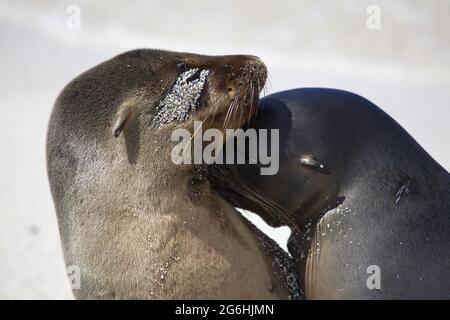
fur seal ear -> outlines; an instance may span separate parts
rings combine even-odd
[[[123,130],[125,124],[130,117],[131,113],[129,108],[125,107],[121,107],[117,113],[115,123],[114,123],[112,132],[115,137],[118,137]]]
[[[131,98],[123,102],[118,111],[116,115],[115,121],[112,130],[113,136],[117,137],[120,135],[124,128],[127,122],[132,116],[132,110],[138,101],[136,101],[136,98]]]
[[[136,163],[139,153],[140,138],[139,129],[139,125],[140,121],[137,115],[145,105],[141,96],[137,95],[128,98],[121,104],[115,116],[114,123],[112,127],[112,132],[115,138],[120,136],[122,132],[126,129],[124,133],[124,141],[128,158],[130,164]]]

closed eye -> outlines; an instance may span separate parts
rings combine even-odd
[[[331,174],[330,170],[322,163],[318,161],[312,157],[308,155],[307,155],[300,157],[300,163],[301,165],[309,167],[315,170],[316,171],[326,174]]]
[[[186,82],[191,82],[199,79],[200,78],[200,74],[201,72],[199,69],[197,70],[190,76],[186,79]]]

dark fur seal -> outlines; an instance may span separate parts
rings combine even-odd
[[[256,118],[251,123],[251,128],[280,129],[280,170],[275,176],[261,176],[257,165],[228,166],[229,172],[224,173],[222,168],[216,169],[216,188],[239,206],[259,213],[272,225],[288,224],[294,229],[287,247],[296,260],[302,288],[309,299],[449,299],[450,293],[450,176],[403,128],[378,107],[360,96],[340,90],[307,88],[291,90],[270,95],[261,100]]]
[[[185,128],[192,133],[194,120],[203,121],[205,129],[212,127],[239,127],[247,116],[251,116],[255,109],[257,98],[266,78],[266,68],[258,58],[251,56],[209,56],[143,49],[124,53],[95,67],[79,76],[66,86],[57,99],[49,124],[47,143],[47,159],[49,179],[60,228],[66,264],[77,266],[81,273],[81,288],[73,291],[77,298],[134,299],[197,299],[201,298],[242,299],[284,299],[296,294],[295,288],[291,292],[286,288],[284,276],[289,262],[271,242],[258,233],[241,218],[230,204],[211,189],[202,166],[173,164],[171,160],[171,133],[178,128]],[[243,116],[229,118],[230,105]]]

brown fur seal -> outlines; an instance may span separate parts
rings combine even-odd
[[[60,228],[66,264],[78,266],[81,273],[80,289],[73,291],[77,298],[154,299],[285,299],[296,294],[295,283],[288,289],[285,277],[289,262],[284,254],[246,222],[231,205],[210,188],[203,166],[177,165],[171,162],[171,133],[178,128],[184,128],[193,133],[193,120],[201,120],[205,128],[239,127],[254,111],[257,98],[266,78],[266,68],[258,58],[251,56],[205,56],[156,50],[144,49],[124,53],[93,68],[79,76],[67,85],[57,99],[49,124],[47,142],[47,162],[49,179]],[[240,113],[240,117],[229,117],[230,105]]]
[[[356,94],[339,90],[320,88],[304,88],[275,93],[260,100],[260,110],[250,126],[255,129],[279,129],[279,172],[272,176],[260,176],[260,165],[246,165],[226,166],[230,170],[224,175],[220,166],[217,188],[221,189],[224,196],[232,198],[238,206],[258,213],[273,225],[288,224],[295,230],[289,240],[288,247],[297,264],[301,285],[308,299],[449,299],[450,292],[450,175],[397,123],[377,106]]]

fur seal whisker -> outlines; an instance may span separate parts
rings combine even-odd
[[[408,194],[409,192],[410,181],[408,180],[404,183],[403,183],[398,191],[395,196],[394,199],[395,204],[398,204],[403,196]]]
[[[270,198],[258,192],[250,185],[240,176],[234,174],[230,174],[227,168],[222,166],[215,166],[213,173],[214,177],[214,181],[220,181],[222,185],[229,186],[233,186],[233,191],[247,198],[256,202],[265,209],[267,213],[271,215],[275,218],[279,215],[283,217],[290,225],[295,225],[295,221],[291,218],[292,214],[285,208],[278,203],[274,201]]]
[[[235,96],[230,105],[228,108],[224,121],[224,123],[223,130],[224,130],[228,127],[228,123],[230,119],[230,117],[235,106],[236,105],[239,103],[240,90],[238,89]]]
[[[183,153],[184,155],[186,151],[188,146],[190,146],[191,142],[194,138],[197,133],[202,127],[203,123],[207,120],[210,115],[209,113],[206,118],[203,120],[201,122],[199,126],[194,132],[186,144],[185,148],[183,149]]]

